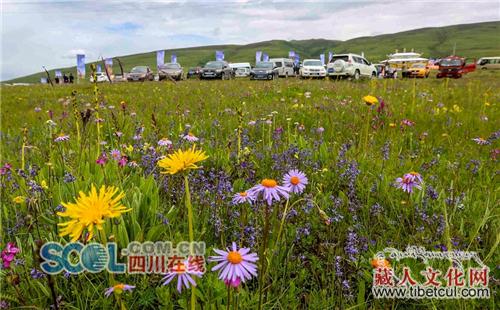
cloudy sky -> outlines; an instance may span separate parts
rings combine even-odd
[[[181,1],[128,1],[40,0],[2,0],[1,47],[1,80],[7,79],[40,71],[43,65],[50,68],[75,65],[75,54],[81,52],[87,54],[87,62],[102,56],[107,57],[163,49],[225,43],[243,44],[273,39],[299,39],[320,38],[344,40],[361,36],[390,33],[425,27],[500,20],[500,0],[460,1],[424,0],[374,1],[362,0],[312,1]]]

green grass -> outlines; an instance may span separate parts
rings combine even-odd
[[[29,271],[40,266],[36,254],[40,241],[69,241],[59,236],[56,224],[65,220],[54,213],[59,203],[72,201],[79,191],[87,192],[92,183],[117,186],[125,192],[124,204],[133,210],[115,221],[105,223],[105,234],[123,247],[129,241],[160,240],[177,242],[189,238],[181,175],[160,175],[155,162],[162,156],[191,145],[180,138],[187,128],[201,140],[196,145],[209,155],[200,169],[189,174],[194,213],[195,239],[205,241],[209,255],[235,242],[248,246],[270,265],[262,282],[264,309],[494,309],[498,307],[498,295],[486,300],[375,300],[371,292],[373,254],[389,246],[402,250],[408,245],[420,245],[431,251],[444,245],[451,249],[475,251],[490,269],[490,275],[497,274],[499,233],[498,162],[493,157],[500,140],[492,138],[490,145],[477,145],[472,138],[498,136],[500,78],[497,72],[474,72],[459,80],[375,80],[358,82],[287,79],[266,82],[242,80],[127,83],[99,85],[98,93],[90,84],[53,87],[42,85],[2,87],[1,140],[1,164],[10,163],[13,171],[1,177],[1,249],[11,241],[23,250],[17,257],[25,259],[25,263],[0,271],[1,299],[18,308],[48,308],[52,301],[48,279],[32,279]],[[162,286],[160,275],[117,275],[115,280],[136,286],[136,290],[121,295],[127,309],[186,309],[190,299],[189,292],[177,293],[174,284]],[[109,285],[107,273],[86,274],[66,278],[62,275],[53,276],[55,293],[62,298],[64,309],[118,308],[114,298],[104,298],[104,291]],[[263,178],[280,179],[291,167],[304,171],[309,179],[305,192],[273,205],[271,216],[265,212],[265,204],[233,206],[231,196],[256,184]],[[214,272],[207,272],[197,283],[198,308],[223,310],[228,305],[227,290]],[[239,309],[256,309],[259,302],[259,280],[255,279],[245,283],[233,297],[237,296]],[[393,186],[395,179],[411,171],[418,171],[424,179],[423,188],[409,195]],[[116,148],[139,166],[120,168],[112,158],[103,166],[96,165],[98,150],[108,153]],[[390,260],[397,273],[405,265],[410,266],[419,282],[425,280],[417,274],[425,265],[410,259],[399,262]],[[383,113],[365,105],[361,98],[370,93],[385,101]],[[80,112],[89,109],[90,117],[86,122],[74,118],[74,108]],[[281,239],[277,235],[285,207],[293,215],[284,222]],[[162,137],[173,141],[173,151],[160,147],[157,143]],[[431,261],[431,266],[446,271],[450,263],[446,261]],[[57,143],[53,140],[61,133],[69,134],[69,141]],[[265,244],[262,232],[268,220],[270,240]],[[27,202],[16,204],[11,201],[16,196],[27,197]],[[77,179],[70,183],[65,182],[65,173],[70,173]],[[44,182],[48,187],[37,192],[32,188]],[[410,128],[400,124],[406,119],[415,123]],[[103,118],[98,137],[96,118]],[[243,227],[254,227],[257,231],[242,233]],[[51,128],[47,123],[50,114],[56,126]],[[492,295],[499,287],[490,280]],[[380,213],[373,213],[375,203],[381,206]],[[350,253],[350,246],[357,247],[359,254]],[[77,141],[77,123],[82,141]]]
[[[368,60],[376,62],[386,59],[386,56],[398,49],[401,53],[405,48],[408,52],[412,49],[418,52],[422,52],[424,57],[445,57],[452,53],[454,45],[456,44],[456,54],[463,56],[477,59],[481,57],[500,55],[500,47],[498,43],[498,34],[500,30],[500,22],[486,22],[484,23],[468,24],[434,28],[426,28],[392,34],[358,38],[345,41],[340,41],[319,39],[286,41],[280,40],[275,40],[244,45],[227,45],[198,47],[166,50],[165,58],[168,62],[171,54],[176,53],[179,61],[184,67],[203,66],[207,61],[215,59],[215,50],[224,50],[226,60],[233,62],[255,62],[255,51],[261,50],[267,53],[271,57],[286,57],[289,50],[294,50],[303,58],[318,58],[321,53],[328,55],[328,50],[337,53],[364,53]],[[119,56],[126,73],[135,65],[147,65],[156,71],[156,52],[149,52],[133,55]],[[47,77],[44,71],[35,74],[6,81],[10,83],[17,82],[38,83],[41,77]],[[64,72],[77,72],[75,67],[59,68]],[[120,69],[115,60],[113,69],[114,73],[119,75]],[[90,64],[87,64],[86,70],[90,73]],[[55,69],[49,71],[53,78]]]

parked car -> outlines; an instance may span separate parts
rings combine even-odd
[[[153,81],[154,79],[154,75],[150,68],[147,66],[135,66],[127,75],[127,81],[131,82],[132,81],[147,81],[145,80]]]
[[[202,70],[202,68],[200,67],[192,67],[194,68],[189,68],[189,69],[186,76],[187,79],[195,77],[198,78],[200,78]]]
[[[108,76],[103,72],[98,72],[97,71],[96,76],[97,83],[105,82],[109,82]],[[90,77],[90,82],[92,83],[94,82],[94,78],[92,74]]]
[[[484,58],[480,58],[477,63],[478,68],[482,70],[500,69],[500,57],[482,57]]]
[[[373,78],[377,76],[377,68],[363,57],[359,55],[350,53],[348,54],[338,54],[333,56],[330,63],[327,66],[328,76],[336,78],[352,78],[356,80],[362,77],[368,77]]]
[[[302,66],[299,71],[299,74],[301,78],[325,78],[326,76],[326,70],[324,66],[321,61],[322,60],[316,59],[305,59],[302,64]]]
[[[201,75],[200,78],[203,79],[222,79],[220,80],[230,79],[234,76],[234,72],[233,71],[229,66],[229,64],[225,61],[209,61],[202,69]]]
[[[167,63],[158,67],[158,73],[159,79],[160,81],[167,78],[171,78],[178,81],[182,79],[183,79],[183,69],[180,64],[176,63]]]
[[[256,63],[255,67],[251,70],[250,75],[250,79],[253,80],[273,80],[278,78],[278,69],[274,63],[269,61],[267,62],[260,62]]]
[[[250,63],[232,63],[234,64],[229,64],[229,65],[233,70],[235,77],[246,77],[250,76],[251,67]]]
[[[467,63],[466,58],[453,55],[442,59],[439,64],[439,71],[436,78],[442,78],[446,77],[455,78],[461,78],[465,74],[473,71],[476,69],[476,65],[475,61],[471,63]]]
[[[114,75],[114,77],[112,77],[112,79],[113,83],[122,82],[127,82],[126,74],[124,75]]]
[[[407,77],[412,78],[428,78],[430,71],[429,67],[426,64],[422,63],[415,63],[410,66],[410,67],[407,72]]]
[[[273,58],[269,60],[269,61],[274,63],[278,70],[278,76],[280,77],[284,77],[295,76],[294,67],[294,63],[292,59],[284,58]]]

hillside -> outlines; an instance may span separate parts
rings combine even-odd
[[[254,43],[246,45],[226,45],[185,48],[165,50],[165,58],[168,62],[171,53],[176,53],[179,62],[185,67],[202,65],[208,61],[214,59],[215,50],[224,50],[226,60],[233,62],[253,62],[255,58],[255,52],[260,49],[273,57],[282,57],[288,55],[289,49],[298,52],[302,59],[307,58],[319,58],[319,54],[331,51],[338,54],[348,52],[359,53],[363,52],[370,61],[379,61],[385,59],[387,54],[392,53],[397,49],[401,51],[406,48],[409,52],[412,48],[416,51],[424,53],[424,57],[443,57],[451,54],[456,43],[456,54],[474,58],[486,56],[500,56],[500,44],[498,38],[500,31],[500,22],[484,22],[486,23],[466,24],[435,28],[425,28],[391,34],[357,38],[345,41],[318,39],[285,41],[281,40],[276,40]],[[156,51],[132,55],[118,56],[121,61],[126,72],[136,65],[148,65],[152,68],[156,68]],[[32,83],[39,82],[41,77],[45,76],[44,71],[4,82],[25,82]],[[77,72],[75,67],[59,69],[65,72]],[[118,74],[120,70],[118,63],[114,61],[113,71]],[[87,72],[90,72],[90,62],[87,66]],[[53,77],[55,69],[49,71]]]

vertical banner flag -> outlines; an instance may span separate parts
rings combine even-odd
[[[215,53],[215,57],[216,61],[220,61],[224,60],[224,52],[222,51],[216,51]]]
[[[325,54],[320,54],[320,58],[322,65],[325,65]]]
[[[361,57],[365,58],[364,57],[364,52],[362,52],[361,55]]]
[[[56,70],[55,72],[55,76],[58,77],[62,77],[62,72],[60,70]]]
[[[288,57],[293,59],[295,57],[295,53],[293,50],[289,51],[288,56]]]
[[[165,51],[163,50],[159,51],[157,51],[157,68],[164,64],[164,61]]]
[[[111,58],[106,58],[105,61],[105,67],[109,75],[112,76],[113,74],[113,59]]]
[[[171,57],[171,63],[177,63],[177,58],[176,54],[172,54]]]
[[[101,73],[102,72],[102,68],[100,64],[97,64],[97,73]]]
[[[297,53],[294,58],[294,63],[297,67],[299,65],[300,61],[300,57]]]
[[[333,57],[333,52],[329,52],[328,59],[328,63],[330,63]]]
[[[77,75],[78,79],[85,79],[85,55],[83,54],[78,54],[77,57]]]
[[[263,61],[265,62],[269,61],[269,57],[267,53],[263,53]]]
[[[41,83],[43,84],[47,84],[47,78],[42,77],[40,80]]]
[[[261,62],[262,56],[262,51],[256,51],[256,57],[255,55],[256,59],[256,63]]]

